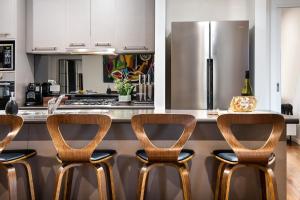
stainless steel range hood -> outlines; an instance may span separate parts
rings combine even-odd
[[[70,49],[67,49],[67,53],[71,54],[82,55],[116,55],[116,49],[114,48],[110,48],[96,49],[80,48],[75,48],[77,49],[72,48],[68,48]]]

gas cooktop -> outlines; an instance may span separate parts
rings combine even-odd
[[[116,100],[114,99],[70,99],[72,100],[67,100],[65,101],[65,105],[109,105],[107,106],[116,104]]]

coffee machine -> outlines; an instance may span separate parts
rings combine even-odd
[[[29,83],[26,90],[25,101],[25,106],[31,106],[42,105],[42,85],[39,83]]]

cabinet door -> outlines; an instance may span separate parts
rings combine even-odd
[[[146,50],[154,51],[154,32],[155,4],[155,0],[116,0],[117,4],[116,9],[117,20],[116,27],[116,36],[118,40],[118,51],[142,51]]]
[[[101,48],[114,47],[116,46],[115,37],[115,33],[116,29],[115,28],[116,24],[115,23],[116,15],[115,4],[115,0],[91,0],[91,47],[94,48]]]
[[[27,46],[27,51],[40,52],[46,51],[47,52],[64,52],[64,39],[66,19],[65,10],[65,0],[32,0],[32,19],[28,19],[32,21],[32,34],[31,38],[32,42],[29,48]],[[30,41],[27,42],[30,43]]]
[[[69,48],[89,48],[90,46],[90,7],[90,0],[67,0],[67,30],[66,47]]]
[[[16,38],[16,26],[17,26],[16,22],[17,8],[16,4],[16,0],[0,0],[0,39],[7,39]]]

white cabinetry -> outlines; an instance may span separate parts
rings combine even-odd
[[[64,52],[64,39],[66,19],[65,10],[65,0],[28,0],[27,5],[27,52]]]
[[[68,48],[89,48],[90,46],[90,37],[91,33],[90,24],[90,20],[91,14],[90,16],[91,7],[90,0],[67,0],[67,25],[66,46]]]
[[[16,38],[16,18],[17,12],[16,14],[17,9],[16,0],[0,0],[0,39],[11,39]]]
[[[117,2],[116,12],[117,18],[116,29],[116,38],[118,39],[117,43],[118,47],[118,51],[145,51],[154,51],[154,28],[155,0],[116,0]]]
[[[45,53],[70,52],[83,49],[88,51],[92,49],[105,49],[111,47],[117,49],[117,52],[145,52],[154,51],[154,6],[155,0],[27,0],[27,52],[38,53]]]
[[[91,47],[94,48],[99,48],[116,47],[116,31],[119,29],[116,29],[116,14],[117,14],[115,9],[116,5],[116,0],[91,0]]]

